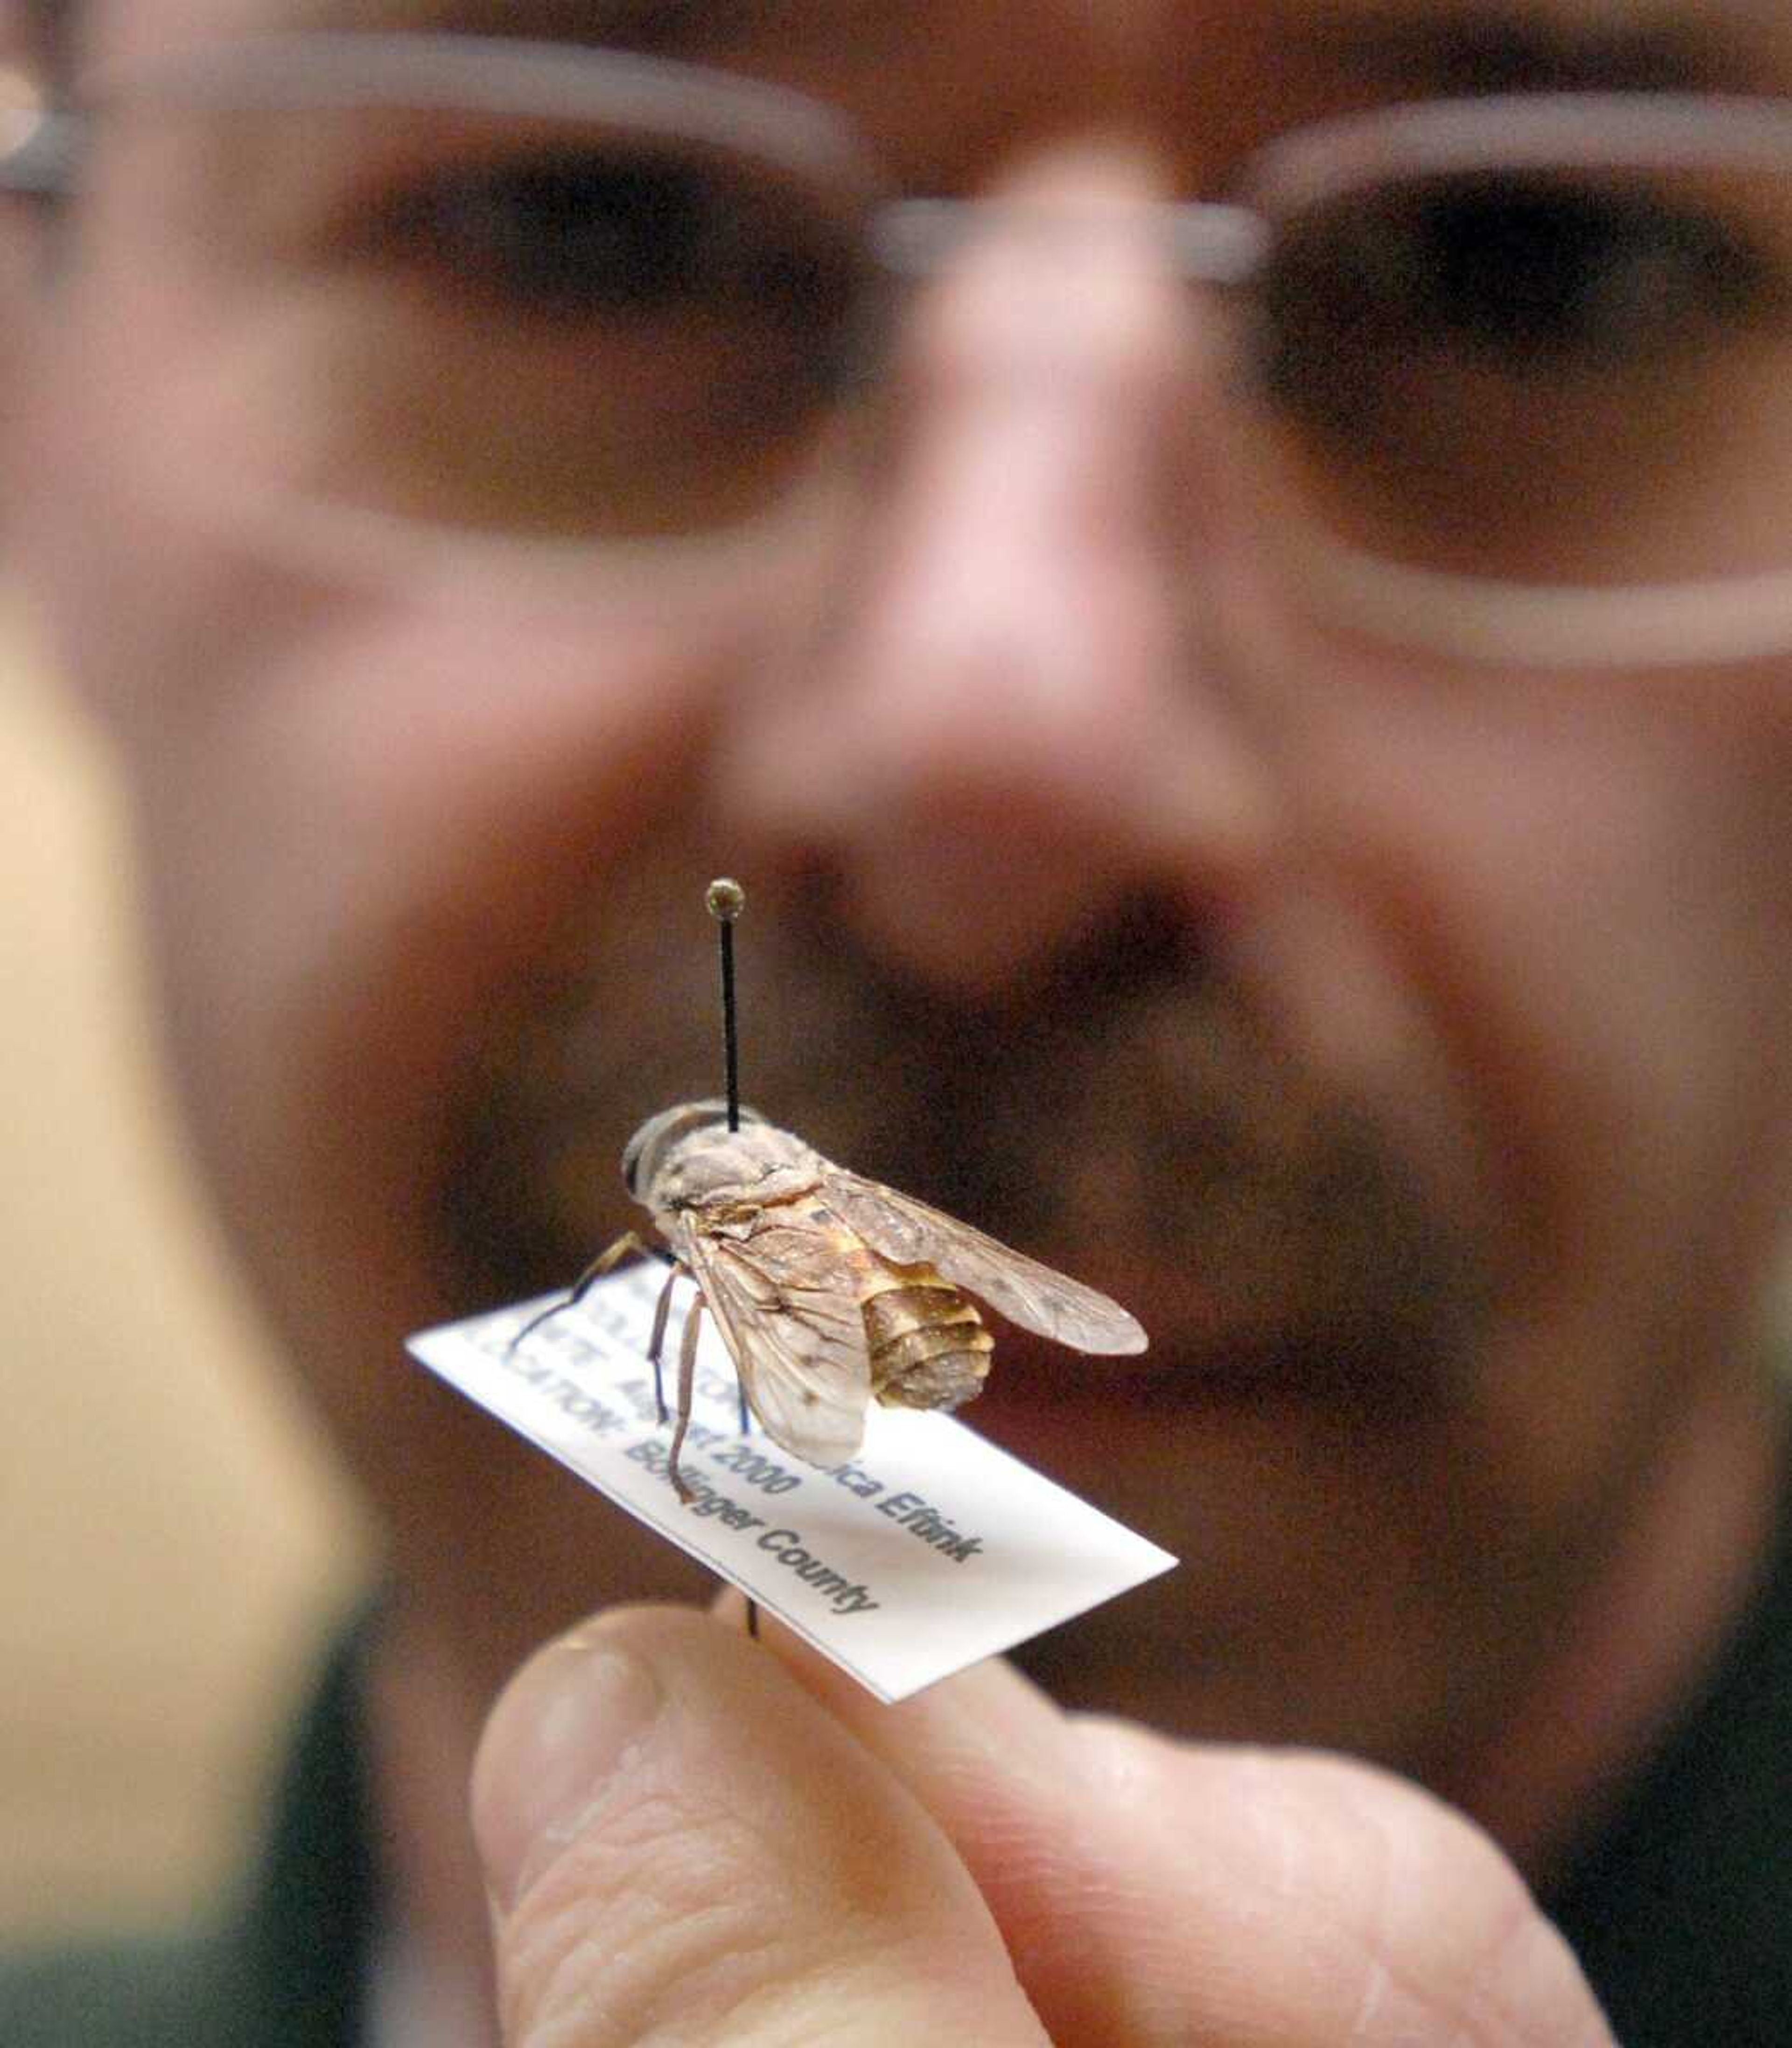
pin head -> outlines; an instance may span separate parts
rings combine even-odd
[[[739,882],[731,878],[721,877],[712,881],[706,891],[705,902],[710,914],[723,924],[731,924],[740,916],[746,902],[745,891]]]

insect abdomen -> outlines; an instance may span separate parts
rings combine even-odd
[[[993,1340],[973,1303],[956,1287],[925,1266],[908,1269],[863,1297],[861,1305],[867,1337],[873,1394],[880,1403],[924,1409],[955,1408],[978,1393],[987,1371]]]

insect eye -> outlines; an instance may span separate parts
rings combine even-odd
[[[638,1176],[642,1150],[642,1133],[638,1131],[625,1146],[621,1162],[622,1178],[626,1192],[633,1197],[638,1195]]]

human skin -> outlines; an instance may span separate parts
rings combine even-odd
[[[83,694],[114,739],[136,819],[171,1060],[201,1158],[236,1244],[387,1535],[399,1616],[377,1697],[420,1918],[448,1927],[476,1897],[445,1818],[486,1705],[529,1649],[596,1607],[699,1590],[691,1569],[405,1362],[405,1332],[552,1280],[630,1220],[615,1159],[642,1115],[716,1084],[708,877],[741,876],[748,1096],[834,1157],[962,1212],[1127,1301],[1153,1334],[1142,1366],[1092,1367],[1003,1332],[979,1424],[1181,1554],[1181,1569],[1044,1647],[1036,1666],[1061,1698],[1189,1736],[1309,1744],[1375,1759],[1455,1799],[1542,1873],[1692,1680],[1740,1599],[1770,1510],[1782,1440],[1758,1324],[1786,1215],[1792,1111],[1792,665],[1624,676],[1454,669],[1321,631],[1278,597],[1222,452],[1189,303],[1119,248],[1070,301],[999,246],[964,261],[913,308],[861,518],[839,555],[695,613],[592,582],[545,597],[495,565],[383,583],[304,571],[221,518],[213,485],[215,306],[165,242],[171,192],[152,137],[107,137],[58,262],[20,318],[29,398],[14,447],[13,543]],[[1019,76],[1007,8],[885,10],[833,46],[789,33],[727,60],[840,101],[921,188],[1026,194],[1059,208],[1199,188],[1259,136],[1362,94],[1336,55],[1340,9],[1029,5]],[[123,0],[97,10],[93,47],[110,59],[284,19],[266,0]],[[1750,82],[1792,90],[1785,52],[1761,48]]]

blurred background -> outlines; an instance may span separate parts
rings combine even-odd
[[[139,975],[127,847],[103,755],[54,686],[17,609],[0,597],[0,1941],[185,1910],[231,1871],[297,1693],[308,1681],[321,1633],[364,1577],[364,1546],[348,1499],[286,1389],[251,1309],[231,1282],[188,1170],[161,1087]]]

